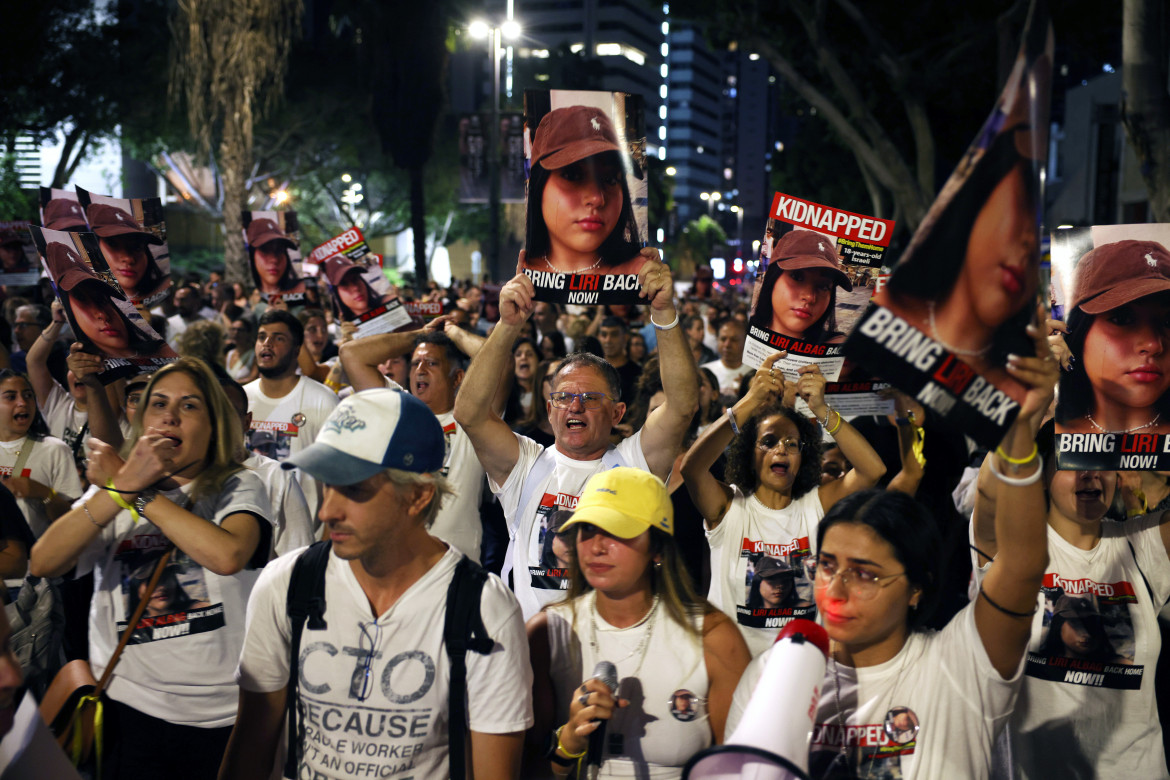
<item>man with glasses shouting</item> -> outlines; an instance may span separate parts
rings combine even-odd
[[[514,588],[526,620],[539,611],[543,605],[561,599],[568,582],[560,568],[551,572],[541,566],[541,549],[550,516],[558,509],[574,509],[584,484],[596,472],[617,466],[641,467],[666,481],[698,401],[698,377],[694,359],[681,328],[675,306],[672,274],[665,265],[655,258],[646,260],[639,273],[640,295],[649,304],[651,320],[658,332],[658,356],[666,402],[649,415],[643,428],[614,447],[610,435],[627,410],[616,370],[604,359],[579,351],[565,358],[552,377],[553,391],[545,401],[556,442],[548,449],[512,431],[491,408],[493,394],[511,356],[512,346],[535,307],[535,288],[527,276],[519,273],[500,290],[500,321],[471,364],[455,405],[455,418],[471,440],[492,489],[500,497],[511,539],[503,574],[514,572]]]

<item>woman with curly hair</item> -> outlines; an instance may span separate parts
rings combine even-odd
[[[825,378],[814,364],[803,367],[797,380],[789,383],[772,365],[787,354],[782,352],[771,355],[754,375],[748,393],[705,431],[683,458],[681,470],[692,499],[705,519],[711,551],[710,600],[737,622],[754,656],[770,647],[780,629],[793,617],[815,618],[815,606],[770,608],[749,605],[750,596],[760,591],[759,572],[785,567],[798,572],[805,557],[817,554],[810,543],[825,512],[844,497],[875,485],[885,472],[881,459],[861,434],[826,404],[824,397]],[[855,467],[844,479],[820,487],[821,432],[816,424],[791,408],[799,394]],[[723,451],[727,450],[726,482],[720,482],[709,470]],[[806,577],[798,576],[794,585],[801,593],[812,593]]]

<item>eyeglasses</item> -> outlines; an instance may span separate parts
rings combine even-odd
[[[376,621],[367,625],[359,623],[361,638],[359,642],[359,665],[355,670],[351,685],[351,692],[360,702],[368,699],[372,692],[373,686],[371,666],[372,661],[375,656],[380,639],[381,627]],[[365,647],[368,641],[369,647]]]
[[[827,557],[820,556],[806,559],[804,566],[809,578],[815,580],[816,587],[827,589],[838,576],[841,580],[842,586],[848,591],[849,595],[860,600],[868,600],[874,598],[882,587],[886,587],[880,583],[885,580],[892,580],[905,575],[905,571],[889,575],[879,576],[873,572],[865,569],[854,567],[839,569],[836,561]]]
[[[552,392],[548,395],[554,407],[564,409],[570,408],[575,400],[579,400],[583,407],[588,410],[599,409],[608,398],[607,394],[600,392],[586,392],[582,393],[560,392]]]
[[[788,438],[782,439],[770,434],[767,434],[756,441],[756,448],[764,451],[768,451],[774,449],[779,446],[785,451],[790,454],[797,454],[800,450],[801,442],[797,439]]]
[[[13,328],[37,327],[39,323],[33,322],[25,322],[17,321],[13,323]]]

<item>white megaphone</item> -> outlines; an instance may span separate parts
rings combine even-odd
[[[780,634],[770,652],[770,656],[737,728],[724,744],[711,747],[694,755],[684,768],[682,780],[808,780],[808,758],[816,711],[826,667],[829,642],[825,629],[810,620],[796,619],[789,622]],[[786,703],[779,711],[790,714],[784,723],[777,723],[777,699]]]

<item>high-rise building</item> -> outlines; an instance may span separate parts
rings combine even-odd
[[[690,23],[671,21],[668,28],[668,48],[666,82],[667,96],[666,109],[665,159],[674,169],[674,198],[677,208],[677,222],[680,227],[706,213],[707,205],[699,194],[723,190],[721,121],[723,88],[720,58],[706,46],[700,28]]]

